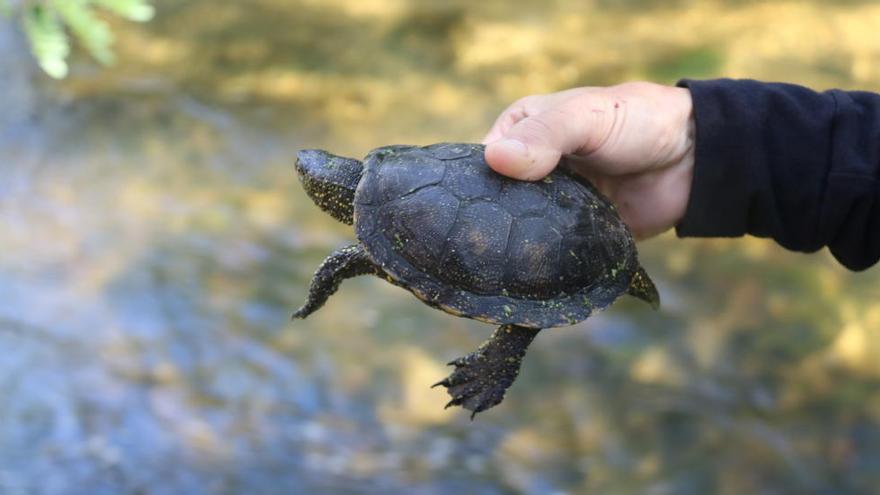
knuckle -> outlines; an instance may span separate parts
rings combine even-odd
[[[497,125],[499,125],[505,130],[523,119],[527,117],[525,108],[517,103],[515,103],[509,107],[501,114],[497,120]]]
[[[538,113],[543,107],[545,107],[549,97],[543,94],[533,94],[521,98],[515,101],[511,107],[519,108],[526,116]]]

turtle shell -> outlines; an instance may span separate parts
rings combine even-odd
[[[634,240],[612,205],[589,182],[560,167],[540,182],[523,182],[496,174],[485,162],[482,144],[444,143],[424,147],[390,146],[376,149],[367,155],[353,205],[356,233],[372,260],[383,268],[391,282],[409,290],[426,303],[450,313],[496,324],[513,324],[541,328],[575,324],[608,305],[627,289],[638,264]]]

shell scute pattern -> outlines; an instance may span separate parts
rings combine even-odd
[[[537,217],[518,218],[513,227],[508,246],[507,258],[518,262],[507,264],[507,276],[505,281],[509,291],[515,294],[533,298],[546,298],[553,297],[569,287],[580,288],[574,285],[579,281],[574,273],[557,270],[560,263],[559,253],[562,245],[562,237],[556,230],[545,228],[546,219]]]
[[[631,235],[607,201],[591,187],[559,169],[543,181],[525,184],[494,173],[483,160],[483,146],[464,144],[442,144],[422,148],[398,146],[377,149],[368,156],[355,200],[356,231],[371,258],[392,276],[394,283],[408,289],[427,303],[451,313],[494,323],[544,327],[566,325],[579,321],[612,302],[625,291],[638,264]]]
[[[380,206],[389,202],[394,201],[442,181],[445,173],[445,167],[429,166],[433,164],[429,157],[419,154],[419,147],[395,145],[378,148],[367,155],[366,163],[372,163],[376,166],[366,168],[355,195],[355,204]]]
[[[421,148],[422,151],[434,158],[441,160],[455,160],[469,157],[478,152],[482,154],[482,147],[477,145],[462,143],[438,143]]]
[[[491,294],[499,292],[505,283],[504,270],[506,258],[506,247],[513,218],[498,205],[488,201],[471,201],[462,206],[455,224],[450,232],[446,246],[446,254],[442,263],[442,269],[435,274],[441,280],[458,287],[462,287],[479,294]]]
[[[518,181],[511,181],[509,182],[504,182],[498,200],[500,205],[512,215],[517,217],[529,215],[538,216],[546,216],[551,200],[551,192],[545,187],[536,187],[532,184]]]
[[[503,181],[501,177],[479,161],[470,160],[457,162],[447,165],[454,168],[454,173],[447,173],[442,182],[443,187],[458,198],[464,200],[475,200],[480,199],[490,201],[497,201],[502,188]]]
[[[441,187],[429,186],[382,206],[379,211],[379,217],[388,220],[381,222],[386,228],[386,235],[390,235],[394,240],[396,250],[412,263],[423,264],[426,269],[438,269],[447,248],[448,240],[459,215],[459,200]],[[405,207],[400,206],[405,200]]]

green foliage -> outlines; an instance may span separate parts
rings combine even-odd
[[[132,21],[143,22],[150,20],[154,14],[154,10],[147,0],[27,0],[20,7],[21,21],[32,48],[33,53],[42,69],[53,78],[64,78],[68,71],[67,59],[70,52],[70,40],[68,30],[96,60],[105,65],[113,63],[114,57],[112,46],[114,38],[108,23],[99,17],[97,9],[102,9]],[[3,4],[6,11],[13,11],[9,4]]]
[[[65,76],[68,70],[66,59],[69,53],[69,41],[59,17],[41,6],[34,6],[25,13],[23,20],[25,32],[30,40],[33,53],[46,73],[55,78],[61,78]]]

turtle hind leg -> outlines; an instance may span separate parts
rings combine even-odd
[[[326,258],[318,268],[311,282],[306,303],[293,314],[292,318],[305,318],[322,306],[331,295],[335,293],[343,280],[356,276],[367,274],[378,274],[379,270],[369,258],[361,245],[357,244],[339,249]]]
[[[452,399],[445,407],[460,406],[471,411],[471,420],[478,413],[499,404],[503,399],[507,389],[515,380],[519,372],[521,363],[529,345],[540,330],[516,325],[502,325],[493,334],[490,339],[485,342],[475,351],[448,364],[455,366],[454,372],[448,377],[432,386],[444,385]]]
[[[659,308],[660,302],[659,292],[653,282],[644,269],[640,266],[633,276],[629,287],[627,291],[628,294],[648,302],[655,310]]]

